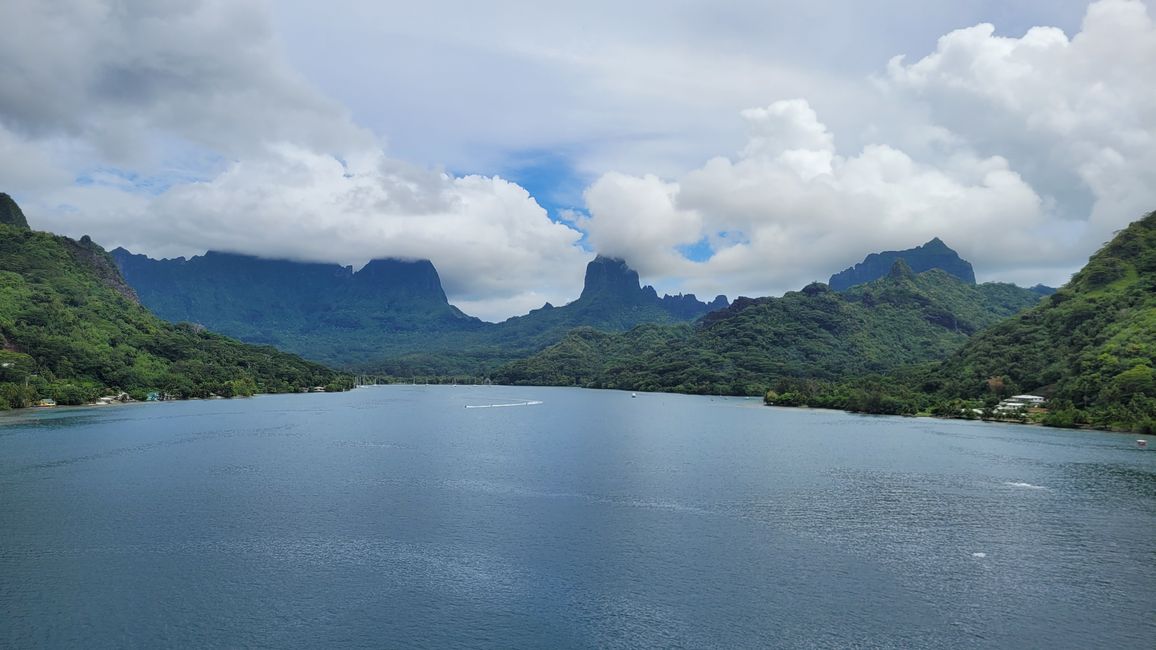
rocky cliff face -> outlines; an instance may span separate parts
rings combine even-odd
[[[632,269],[621,259],[598,256],[587,265],[583,290],[578,300],[584,302],[599,300],[627,303],[650,299],[657,299],[657,295],[651,287],[641,287],[638,273]]]
[[[559,340],[571,328],[587,326],[608,331],[623,331],[644,323],[668,323],[692,320],[729,304],[724,295],[707,304],[690,294],[659,297],[652,287],[640,285],[638,274],[623,261],[601,256],[588,264],[582,296],[565,306],[548,306],[494,325],[467,315],[448,303],[436,268],[427,260],[375,259],[358,271],[338,265],[263,259],[245,255],[211,252],[189,259],[155,260],[117,248],[112,257],[145,306],[168,321],[197,323],[248,342],[268,344],[326,362],[353,366],[420,353],[426,366],[445,373],[468,367],[475,368],[532,352]]]
[[[111,255],[85,235],[78,241],[62,238],[62,242],[76,260],[88,268],[94,276],[99,278],[104,285],[109,287],[128,300],[139,304],[139,298],[134,290],[126,281]]]
[[[641,285],[639,275],[621,259],[598,256],[587,265],[583,291],[574,305],[589,305],[602,304],[641,308],[656,306],[675,320],[692,320],[710,311],[723,308],[729,304],[725,296],[719,295],[710,303],[700,302],[694,294],[663,295],[660,299],[653,287]]]
[[[354,289],[365,295],[376,295],[384,297],[406,298],[431,301],[449,304],[438,274],[432,263],[428,260],[407,261],[394,259],[374,259],[352,276]]]
[[[449,304],[434,266],[427,260],[411,261],[388,259],[374,260],[358,271],[341,265],[264,259],[246,255],[212,252],[189,259],[155,260],[117,248],[111,254],[130,285],[136,289],[143,304],[166,320],[194,322],[248,341],[281,345],[308,355],[316,337],[329,340],[355,332],[383,340],[393,333],[454,331],[479,327],[483,324]]]
[[[937,237],[921,246],[900,251],[890,251],[869,254],[861,263],[832,275],[828,283],[833,290],[842,291],[856,285],[868,283],[886,276],[890,271],[897,260],[903,260],[912,272],[919,273],[935,268],[940,269],[967,283],[975,284],[975,275],[971,265]]]

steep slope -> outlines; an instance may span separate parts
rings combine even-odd
[[[27,230],[29,226],[24,214],[12,197],[5,193],[0,193],[0,225],[8,225],[23,230]]]
[[[138,304],[106,252],[86,237],[78,241],[13,225],[0,225],[0,408],[22,406],[45,396],[65,404],[81,403],[105,392],[124,390],[141,399],[147,391],[159,391],[183,397],[289,391],[319,385],[346,387],[349,380],[323,367],[273,349],[252,347],[190,325],[173,325],[160,320]]]
[[[214,252],[188,259],[155,260],[117,248],[111,253],[131,285],[136,288],[143,304],[166,320],[194,322],[251,343],[267,344],[328,363],[349,364],[424,347],[432,336],[478,330],[486,325],[449,304],[436,271],[430,261],[374,260],[358,271],[337,265],[263,259],[251,256]]]
[[[526,358],[563,339],[571,330],[582,328],[600,332],[621,332],[641,324],[685,322],[727,305],[726,296],[718,296],[710,303],[702,303],[693,294],[658,297],[653,287],[641,286],[638,274],[622,260],[599,256],[587,265],[583,291],[575,301],[559,307],[548,304],[523,316],[514,317],[481,330],[446,339],[432,341],[437,347],[427,351],[403,355],[362,365],[361,369],[395,376],[469,374],[488,374],[511,360]]]
[[[977,335],[958,353],[950,358],[933,378],[944,396],[972,398],[991,393],[1032,392],[1053,398],[1053,412],[1074,411],[1068,417],[1104,426],[1136,427],[1156,419],[1156,261],[1156,211],[1129,226],[1090,258],[1088,263],[1070,282],[1035,308]]]
[[[967,283],[975,284],[974,272],[970,263],[959,257],[957,253],[938,238],[934,238],[924,245],[900,251],[890,251],[869,254],[863,261],[832,276],[827,284],[836,291],[842,291],[856,285],[868,283],[885,276],[896,261],[902,259],[914,272],[919,273],[933,269],[940,269]]]
[[[589,326],[608,331],[622,331],[646,322],[670,323],[690,320],[728,303],[723,295],[706,305],[691,295],[658,297],[653,288],[640,286],[638,274],[620,260],[599,257],[588,264],[583,292],[577,300],[561,307],[547,306],[494,325],[468,316],[448,303],[435,267],[428,261],[373,260],[359,271],[332,264],[305,263],[214,252],[188,259],[155,260],[117,248],[112,255],[144,305],[166,320],[194,322],[248,342],[267,344],[314,359],[368,372],[402,376],[440,374],[483,374],[509,360],[529,355],[559,340],[574,327]]]
[[[836,379],[884,371],[903,365],[941,359],[962,346],[968,335],[1038,301],[1039,296],[1029,290],[998,284],[971,285],[937,269],[916,276],[900,259],[885,278],[841,294],[818,282],[779,298],[738,299],[728,308],[710,313],[693,326],[637,328],[621,335],[605,336],[585,330],[574,332],[560,343],[531,358],[508,365],[496,375],[499,380],[511,383],[562,383],[641,390],[668,390],[681,392],[761,395],[778,377]]]
[[[710,303],[702,303],[693,294],[658,297],[653,287],[640,285],[639,275],[622,260],[599,256],[587,265],[583,290],[578,299],[562,307],[547,306],[524,316],[515,317],[501,323],[493,334],[496,340],[532,339],[540,341],[544,339],[558,340],[564,333],[577,327],[590,327],[604,331],[623,331],[644,323],[673,323],[692,320],[717,309],[724,308],[729,304],[725,296],[719,295]]]

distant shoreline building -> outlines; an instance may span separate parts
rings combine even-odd
[[[1005,413],[1019,411],[1024,411],[1030,408],[1036,407],[1040,407],[1046,402],[1046,398],[1041,396],[1026,394],[1012,396],[1012,397],[1002,400],[993,410],[998,413]]]

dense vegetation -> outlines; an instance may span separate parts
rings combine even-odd
[[[947,417],[1016,419],[1063,427],[1082,426],[1156,433],[1156,272],[1156,213],[1152,213],[1125,229],[1099,251],[1068,284],[1033,308],[980,332],[944,362],[904,367],[883,376],[865,376],[835,382],[810,379],[780,380],[766,393],[766,402],[779,405],[804,405],[876,413],[907,414],[920,412]],[[1046,410],[1000,414],[993,409],[1001,399],[1024,392],[1049,397]]]
[[[526,357],[559,340],[574,327],[590,326],[609,331],[621,331],[645,322],[671,323],[689,320],[728,303],[721,295],[708,305],[689,295],[659,297],[651,287],[641,287],[637,273],[620,260],[599,257],[587,266],[585,287],[579,299],[561,307],[547,306],[494,325],[466,315],[448,303],[436,270],[429,261],[374,260],[358,271],[332,264],[312,264],[212,252],[190,259],[154,260],[119,249],[112,255],[146,306],[166,320],[195,322],[248,342],[267,344],[313,359],[370,374],[407,378],[417,376],[484,375],[512,359]]]
[[[26,229],[29,227],[25,216],[15,201],[7,193],[0,193],[0,225],[4,225],[13,226],[19,229]]]
[[[47,397],[61,404],[80,404],[102,395],[123,392],[141,400],[151,391],[182,398],[294,391],[319,386],[334,390],[351,387],[351,378],[272,348],[246,345],[189,324],[168,324],[141,307],[106,252],[86,237],[78,241],[9,224],[0,224],[0,409],[25,406]]]
[[[916,275],[899,260],[887,277],[839,294],[819,282],[780,298],[738,299],[728,308],[707,314],[696,325],[639,327],[622,334],[607,334],[588,329],[574,331],[557,344],[532,357],[509,364],[496,373],[495,380],[509,383],[552,384],[710,394],[762,395],[784,381],[803,379],[828,383],[892,370],[898,367],[941,359],[959,348],[972,333],[1037,302],[1039,294],[1005,284],[972,285],[937,269]]]
[[[833,290],[842,291],[857,285],[868,283],[883,277],[888,273],[895,262],[901,259],[915,272],[922,272],[937,268],[970,284],[975,284],[974,272],[971,264],[959,257],[957,253],[937,237],[923,245],[900,251],[888,251],[870,254],[861,262],[830,277],[828,284]]]
[[[1150,430],[1156,426],[1156,261],[1156,211],[1129,226],[1091,257],[1087,265],[1066,285],[1035,308],[995,326],[977,336],[939,368],[921,380],[922,391],[944,398],[975,399],[1026,391],[1050,397],[1050,423],[1060,425],[1087,424],[1104,427]]]
[[[485,326],[481,320],[467,316],[447,302],[436,269],[427,261],[374,260],[358,271],[337,265],[260,259],[252,256],[213,252],[190,259],[154,260],[119,249],[112,251],[113,258],[146,307],[169,322],[192,322],[250,343],[269,345],[324,363],[346,365],[423,349]]]
[[[617,336],[581,329],[537,356],[507,365],[497,376],[502,381],[703,393],[763,394],[768,403],[785,406],[810,406],[895,414],[926,413],[949,417],[1008,417],[1056,426],[1091,426],[1156,434],[1156,212],[1127,227],[1101,249],[1065,287],[1039,300],[1047,289],[1024,290],[1006,284],[969,285],[937,270],[915,275],[900,261],[885,278],[838,293],[819,283],[780,298],[739,299],[729,309],[707,315],[694,327],[642,327]],[[1048,397],[1047,411],[999,415],[994,409],[1000,400],[1024,392]],[[1039,303],[1011,318],[1003,319],[1033,302]]]

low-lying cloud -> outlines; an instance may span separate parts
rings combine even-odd
[[[565,302],[578,294],[587,251],[576,245],[582,234],[553,220],[523,188],[495,176],[457,176],[390,158],[377,137],[352,121],[347,111],[315,90],[288,66],[263,3],[231,0],[183,3],[15,0],[0,7],[0,22],[14,27],[0,45],[0,182],[21,201],[36,227],[75,236],[87,233],[103,244],[157,256],[193,255],[211,249],[294,259],[362,264],[375,257],[429,258],[437,265],[449,295],[483,318],[500,319],[552,301]]]

